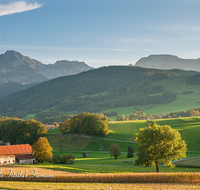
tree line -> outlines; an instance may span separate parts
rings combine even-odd
[[[129,115],[125,115],[121,114],[117,116],[116,120],[118,121],[122,121],[137,120],[144,120],[149,118],[150,119],[154,119],[171,118],[188,117],[195,117],[200,116],[200,106],[199,108],[191,109],[186,111],[174,112],[159,114],[153,114],[144,115],[146,114],[142,111],[137,111],[139,110],[134,111]]]
[[[31,145],[36,142],[38,138],[42,136],[43,134],[47,133],[47,129],[46,128],[42,123],[32,119],[23,120],[18,118],[1,117],[0,120],[0,139],[4,141],[4,142],[8,142],[13,145],[16,144],[31,144]]]

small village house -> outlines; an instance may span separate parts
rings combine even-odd
[[[36,159],[34,155],[32,155],[32,147],[28,144],[23,144],[19,145],[14,145],[4,146],[0,146],[0,164],[11,164],[15,163],[22,164],[34,164]]]

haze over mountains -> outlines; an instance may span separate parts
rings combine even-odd
[[[12,50],[8,50],[3,54],[0,55],[0,85],[11,82],[16,82],[26,84],[36,83],[45,81],[62,76],[74,75],[82,72],[87,70],[94,69],[83,62],[73,61],[65,61],[67,60],[58,61],[55,63],[46,65],[41,62],[23,55],[18,52]],[[152,55],[142,58],[136,62],[135,66],[144,67],[144,68],[163,69],[165,70],[178,69],[190,71],[200,71],[200,59],[182,59],[176,56],[170,55]]]
[[[142,58],[138,61],[136,62],[135,66],[138,66],[146,68],[162,69],[166,70],[175,69],[187,70],[196,71],[200,72],[200,58],[198,59],[183,59],[176,56],[170,55],[150,55],[150,56]]]
[[[58,61],[54,64],[50,64],[46,65],[34,59],[32,59],[19,53],[15,51],[10,50],[5,52],[5,54],[1,54],[0,57],[0,84],[4,84],[10,82],[18,82],[26,84],[35,83],[39,82],[44,81],[62,76],[72,75],[77,74],[81,72],[89,70],[93,68],[87,65],[83,62],[73,61],[68,61],[64,60],[62,61]]]
[[[194,66],[190,67],[193,62],[197,69],[199,67],[198,60],[188,60],[186,65],[186,61],[175,56],[167,55],[154,56],[154,55],[144,58],[137,62],[135,66],[111,66],[94,69],[90,67],[83,62],[71,61],[59,61],[52,65],[45,65],[38,61],[22,55],[14,51],[8,51],[4,54],[0,55],[0,77],[1,81],[0,90],[0,116],[11,116],[24,117],[29,114],[36,114],[36,118],[43,117],[44,111],[48,118],[56,115],[58,116],[73,112],[74,113],[86,112],[95,113],[111,109],[116,109],[119,107],[128,107],[132,106],[134,110],[139,106],[154,106],[166,104],[176,100],[177,96],[173,91],[167,91],[169,89],[156,82],[163,79],[173,77],[178,77],[184,75],[188,78],[200,73],[193,71],[188,71],[194,69]],[[186,78],[184,78],[184,82],[181,82],[180,87],[187,83]],[[143,67],[156,67],[156,69],[142,68]],[[175,69],[175,68],[184,68],[186,71]],[[194,83],[199,79],[191,78]],[[27,85],[20,86],[22,81]]]

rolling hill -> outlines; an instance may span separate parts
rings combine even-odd
[[[144,57],[137,61],[135,65],[136,66],[138,66],[146,68],[163,69],[167,70],[172,69],[180,69],[190,71],[188,70],[195,71],[200,71],[200,58],[198,59],[183,59],[173,55],[162,54],[164,55],[151,55],[147,57]]]
[[[156,104],[162,104],[171,102],[176,98],[175,94],[165,92],[162,86],[154,82],[171,76],[176,75],[167,71],[148,69],[138,67],[120,66],[111,66],[92,70],[75,75],[56,78],[31,87],[29,89],[15,93],[0,100],[0,115],[21,117],[32,113],[36,113],[50,109],[54,111],[71,112],[80,112],[84,111],[93,112],[99,112],[103,110],[117,107]],[[153,96],[149,96],[156,93],[161,93],[161,95]]]

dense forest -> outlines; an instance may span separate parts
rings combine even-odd
[[[155,82],[175,74],[167,71],[127,66],[109,66],[84,72],[77,75],[56,78],[51,80],[29,88],[29,89],[15,93],[0,100],[0,116],[15,116],[20,118],[32,113],[43,113],[45,110],[45,114],[50,116],[53,111],[56,116],[55,112],[59,112],[59,115],[66,118],[66,112],[75,113],[87,112],[96,113],[111,108],[127,106],[158,104],[165,104],[171,102],[176,99],[176,94],[164,91],[163,86],[158,84]],[[37,114],[36,117],[41,117],[41,114]],[[157,96],[156,93],[162,93]]]

